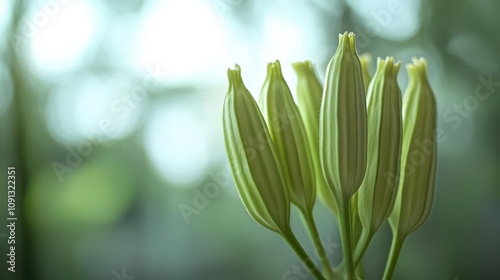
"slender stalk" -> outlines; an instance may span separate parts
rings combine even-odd
[[[350,214],[349,199],[344,199],[341,206],[339,208],[340,212],[339,215],[339,219],[340,231],[342,243],[345,265],[346,263],[346,275],[349,280],[355,279],[355,268],[353,258],[353,250],[351,234]]]
[[[398,258],[404,241],[406,237],[405,236],[401,236],[397,233],[394,233],[390,252],[389,257],[384,274],[383,279],[384,280],[390,280],[392,277]]]
[[[359,279],[365,279],[365,275],[364,271],[363,264],[361,261],[356,267],[356,275],[358,278]]]
[[[361,241],[361,237],[363,230],[362,224],[359,216],[359,212],[357,208],[358,206],[358,197],[357,193],[352,196],[350,203],[351,211],[351,223],[352,227],[353,247],[355,248],[354,253],[355,272],[357,277],[361,279],[365,279],[363,265],[362,260],[358,262],[356,260],[356,251]]]
[[[354,253],[354,262],[355,266],[358,266],[361,262],[374,234],[372,231],[363,229],[360,239]]]
[[[292,229],[288,229],[287,232],[282,232],[281,234],[283,238],[287,243],[294,251],[299,258],[302,262],[308,269],[313,276],[318,280],[326,280],[326,279],[311,259],[307,254],[291,230]]]
[[[353,258],[354,264],[356,268],[357,276],[361,277],[363,279],[362,259],[374,235],[371,231],[363,229],[362,233],[355,249]],[[345,262],[343,259],[342,261],[339,265],[337,271],[341,271],[345,270],[346,266]]]
[[[329,259],[323,245],[316,225],[311,211],[301,211],[302,217],[306,225],[306,227],[315,247],[317,254],[322,266],[323,271],[326,275],[327,279],[333,279],[333,271],[330,264]]]

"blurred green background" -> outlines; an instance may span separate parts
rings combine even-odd
[[[221,105],[227,88],[226,69],[239,62],[247,88],[257,97],[265,77],[266,63],[278,59],[282,62],[284,75],[293,91],[296,81],[290,63],[307,59],[315,63],[321,77],[337,46],[338,34],[347,30],[357,33],[359,53],[370,52],[374,57],[392,55],[406,63],[414,56],[425,56],[429,63],[429,79],[438,100],[439,127],[447,137],[439,146],[438,170],[434,206],[428,222],[407,240],[395,272],[395,279],[498,279],[500,272],[500,97],[500,35],[500,2],[495,0],[470,1],[320,0],[267,1],[261,0],[120,0],[46,0],[42,1],[0,0],[0,183],[3,187],[0,193],[0,279],[116,279],[312,279],[295,268],[300,268],[300,261],[278,236],[256,224],[246,212],[238,197],[228,169],[221,129]],[[16,273],[8,273],[6,262],[7,246],[7,166],[16,165],[17,200]],[[381,279],[392,235],[386,224],[377,234],[365,258],[366,279]],[[336,262],[341,258],[336,220],[319,201],[314,211],[324,241],[332,250],[331,259]],[[291,224],[309,253],[313,249],[294,211]],[[399,76],[402,90],[407,86],[407,75],[403,68]]]

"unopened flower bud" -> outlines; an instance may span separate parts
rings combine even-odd
[[[427,68],[426,61],[422,58],[418,59],[414,58],[413,63],[406,66],[409,76],[409,84],[403,99],[403,135],[401,157],[401,163],[399,188],[394,209],[389,219],[394,232],[399,235],[407,236],[421,226],[429,216],[433,200],[436,168],[437,145],[435,137],[437,115],[436,100],[427,78]]]
[[[223,126],[226,148],[234,179],[241,199],[247,210],[254,220],[263,226],[273,231],[280,233],[289,231],[290,205],[289,197],[285,178],[279,164],[279,160],[266,124],[254,99],[243,83],[241,76],[240,68],[237,64],[234,69],[228,69],[229,89],[225,98],[223,109]],[[257,142],[256,146],[251,144]]]
[[[260,103],[263,114],[268,123],[271,136],[273,140],[288,187],[291,201],[303,211],[311,212],[315,202],[316,196],[314,171],[310,152],[309,143],[303,123],[298,109],[294,101],[289,88],[282,74],[281,68],[279,60],[268,64],[267,77],[261,92]]]
[[[349,199],[359,188],[365,175],[367,155],[367,126],[366,99],[361,66],[356,50],[354,33],[346,33],[339,35],[339,45],[327,68],[326,78],[320,117],[320,163],[326,180],[333,192],[338,206],[340,201],[347,203]]]
[[[321,106],[323,87],[318,77],[313,64],[309,61],[305,61],[301,62],[292,63],[297,76],[297,85],[296,90],[298,107],[305,127],[308,138],[313,163],[318,194],[323,203],[324,203],[335,212],[337,211],[335,201],[331,190],[326,183],[326,182],[322,173],[319,161],[319,117]]]
[[[364,228],[370,233],[374,233],[388,218],[393,208],[397,192],[398,180],[393,178],[399,177],[400,159],[402,132],[402,125],[401,92],[397,82],[397,75],[402,62],[394,62],[393,57],[388,57],[384,60],[378,58],[376,72],[369,86],[368,93],[368,145],[369,149],[366,175],[359,192],[359,215]]]

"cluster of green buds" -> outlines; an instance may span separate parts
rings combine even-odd
[[[283,237],[316,279],[364,279],[362,260],[372,238],[382,224],[389,220],[393,233],[393,241],[383,279],[391,279],[404,240],[426,221],[432,205],[436,164],[436,101],[427,79],[427,67],[424,58],[415,59],[408,65],[409,83],[403,98],[397,79],[401,63],[390,57],[377,59],[377,68],[372,79],[369,70],[371,55],[357,55],[354,33],[339,34],[339,45],[326,70],[324,86],[320,80],[312,63],[308,61],[293,63],[293,67],[297,75],[296,102],[283,76],[279,61],[269,63],[258,105],[243,83],[239,66],[228,70],[229,89],[224,102],[223,121],[226,148],[234,179],[244,206],[256,222]],[[313,215],[317,195],[338,219],[344,259],[337,266],[331,263],[322,244]],[[315,264],[295,236],[290,224],[291,203],[296,206],[320,258],[321,270]],[[421,148],[423,142],[426,146],[425,152]]]

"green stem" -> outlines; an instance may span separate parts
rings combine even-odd
[[[389,280],[391,279],[398,259],[403,243],[405,239],[405,235],[401,237],[398,233],[394,233],[390,252],[389,257],[384,274],[383,279],[384,280]]]
[[[299,242],[296,238],[291,229],[287,229],[287,231],[286,232],[282,232],[281,234],[284,239],[294,251],[299,258],[308,269],[313,276],[318,280],[326,280],[326,278],[322,275],[320,271],[311,259],[307,254]]]
[[[359,279],[365,279],[365,276],[363,267],[363,263],[361,262],[360,264],[356,266],[356,274]]]
[[[370,242],[374,235],[371,231],[363,229],[362,233],[355,249],[354,254],[353,261],[354,259],[354,264],[358,272],[362,272],[362,271],[362,266],[361,266],[363,257],[370,243]],[[337,271],[340,272],[345,270],[346,265],[344,260],[342,260],[342,261],[339,265]],[[357,275],[363,279],[362,275],[359,273]],[[360,266],[361,268],[361,269],[358,269]]]
[[[358,266],[361,262],[374,234],[369,230],[363,230],[359,241],[357,246],[356,247],[354,255],[354,262],[355,266]]]
[[[346,275],[349,280],[355,279],[355,270],[353,259],[353,250],[351,234],[350,215],[349,199],[344,199],[340,208],[339,218],[340,232],[341,236],[344,258],[346,266]]]
[[[330,264],[327,254],[321,241],[321,239],[311,211],[302,211],[301,209],[301,213],[307,227],[308,232],[312,240],[316,250],[317,254],[322,266],[323,270],[327,277],[327,279],[333,279],[333,271]]]

